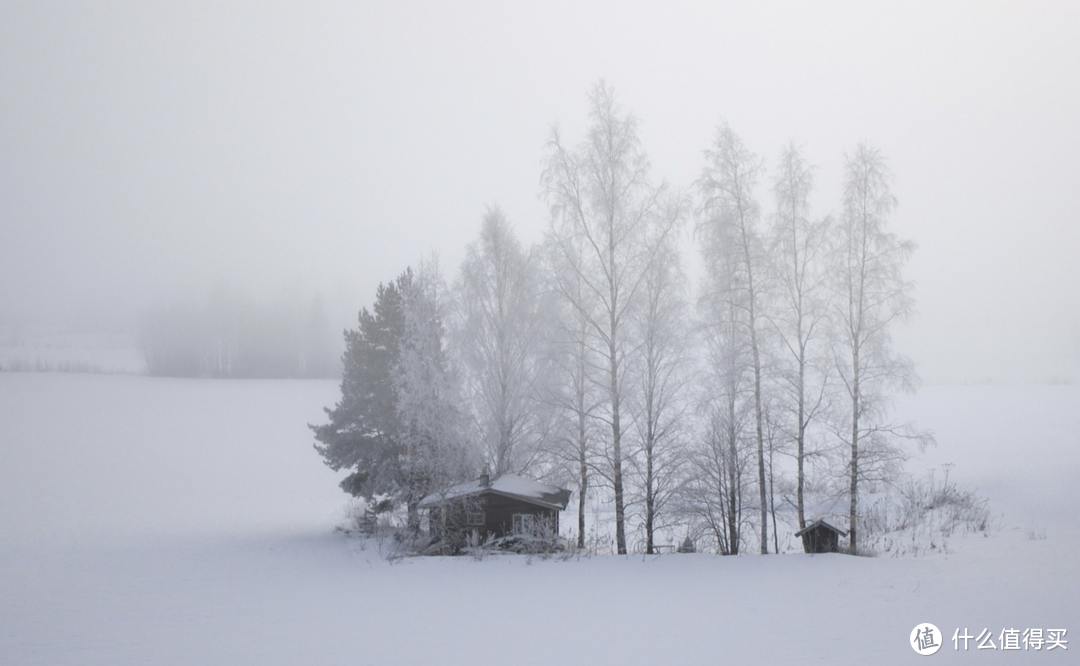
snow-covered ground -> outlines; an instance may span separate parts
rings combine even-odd
[[[934,623],[947,635],[936,662],[1074,663],[1080,644],[1080,489],[1080,388],[1073,386],[936,386],[900,402],[900,413],[937,432],[939,446],[912,462],[913,470],[954,462],[951,477],[986,494],[1003,527],[993,535],[950,538],[947,551],[916,558],[856,558],[837,555],[598,557],[566,560],[519,557],[382,559],[378,542],[361,542],[334,532],[346,499],[313,449],[306,423],[322,421],[321,409],[337,399],[335,382],[170,380],[136,376],[0,373],[0,664],[711,664],[899,664],[921,659],[908,645],[910,631],[920,622]],[[1070,649],[1001,655],[1002,650],[953,651],[952,631],[966,628],[971,635],[1017,628],[1067,629]],[[1045,529],[1046,539],[1028,539],[1032,522]]]

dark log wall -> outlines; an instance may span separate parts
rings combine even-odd
[[[539,520],[547,520],[551,522],[557,534],[558,531],[558,511],[541,507],[514,499],[494,494],[488,494],[483,497],[485,517],[485,531],[497,537],[506,536],[513,532],[513,514],[529,514],[535,516]]]
[[[558,535],[559,523],[559,511],[539,506],[520,500],[506,497],[498,494],[488,493],[479,497],[473,496],[464,499],[448,500],[445,507],[434,506],[428,510],[430,535],[436,539],[446,539],[450,546],[450,551],[455,552],[465,544],[474,531],[482,538],[497,538],[512,535],[514,523],[513,518],[515,514],[525,514],[534,516],[536,520],[545,521],[553,527],[554,533]],[[484,515],[484,523],[482,527],[467,524],[469,513],[482,508]],[[442,534],[442,513],[445,509],[449,512],[446,517],[447,534]]]

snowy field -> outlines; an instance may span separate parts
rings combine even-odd
[[[940,446],[912,462],[913,471],[955,462],[950,477],[987,495],[1001,528],[991,536],[952,537],[947,551],[916,558],[854,558],[841,555],[597,557],[565,561],[506,556],[483,559],[419,558],[387,563],[375,543],[363,544],[334,532],[347,499],[313,450],[305,423],[322,420],[321,408],[337,399],[335,382],[170,380],[131,376],[0,373],[0,664],[200,664],[904,664],[924,660],[907,645],[916,623],[932,622],[945,633],[945,646],[930,660],[942,663],[1068,664],[1080,649],[1080,389],[1075,386],[932,386],[900,403],[901,414],[936,432]],[[997,645],[1001,629],[1067,629],[1068,649],[1023,654],[984,650],[954,651],[951,636],[958,627],[976,635],[987,628]],[[1031,524],[1045,531],[1046,539],[1028,539]]]
[[[0,323],[0,371],[59,371],[64,372],[146,374],[146,363],[137,338],[130,333],[78,333],[57,325],[38,325],[25,328]]]

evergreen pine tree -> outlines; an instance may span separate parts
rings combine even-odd
[[[346,469],[353,471],[341,481],[341,488],[352,495],[370,499],[377,495],[396,495],[399,478],[399,463],[404,429],[398,409],[395,376],[406,331],[406,324],[403,306],[405,296],[412,288],[412,272],[408,269],[393,282],[379,286],[372,311],[361,309],[358,329],[345,331],[346,348],[344,353],[340,400],[334,408],[325,410],[331,422],[321,425],[310,425],[317,441],[315,448],[324,458],[327,465],[336,471]]]

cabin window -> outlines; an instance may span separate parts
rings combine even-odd
[[[529,534],[534,531],[535,521],[535,516],[531,514],[513,514],[513,532],[516,534]]]
[[[467,515],[467,524],[471,526],[481,526],[485,524],[485,515],[483,511],[470,511]]]

